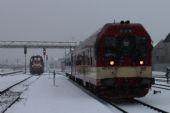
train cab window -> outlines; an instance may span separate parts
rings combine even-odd
[[[129,39],[128,41],[127,39],[123,41],[123,46],[128,47],[129,45]]]
[[[106,37],[105,40],[105,57],[116,57],[116,52],[117,48],[116,50],[117,46],[117,38],[113,37]]]
[[[133,44],[132,44],[131,37],[125,37],[122,39],[122,44],[119,45],[121,49],[122,48],[122,50],[120,50],[123,56],[127,56],[127,55],[130,55],[131,53],[130,54],[132,47]],[[121,47],[122,46],[122,47]]]
[[[116,45],[116,38],[112,37],[106,37],[105,44],[106,46],[111,47],[115,47]]]
[[[147,39],[144,37],[136,37],[136,43],[137,47],[136,45],[136,51],[135,52],[138,56],[143,57],[147,54],[146,53],[147,48],[146,50],[147,44]]]

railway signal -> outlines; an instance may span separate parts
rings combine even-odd
[[[47,62],[46,56],[47,58],[46,53],[46,48],[43,48],[43,52],[44,60],[44,70],[46,70],[46,60]]]
[[[27,48],[28,47],[24,46],[24,54],[27,54]]]
[[[24,50],[25,58],[25,75],[26,73],[26,60],[27,48],[28,47],[24,46]]]
[[[43,48],[43,54],[45,57],[46,53],[46,48]]]

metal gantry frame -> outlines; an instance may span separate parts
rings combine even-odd
[[[53,49],[51,48],[61,49],[65,49],[66,52],[66,49],[70,49],[70,52],[72,48],[73,49],[77,46],[77,42],[63,42],[47,41],[0,41],[0,48],[24,48],[25,60],[25,74],[26,72],[26,60],[27,48],[43,48],[44,51],[46,48],[50,48]],[[45,58],[46,54],[45,56],[46,52],[44,55],[44,60]]]
[[[0,48],[22,48],[26,47],[29,48],[55,48],[64,49],[75,48],[77,46],[77,42],[63,42],[47,41],[0,41]]]

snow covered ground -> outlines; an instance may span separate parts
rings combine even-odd
[[[4,68],[0,68],[0,75],[2,73],[14,71],[15,70]]]
[[[139,99],[140,100],[144,102],[159,108],[164,110],[170,112],[170,90],[166,90],[157,88],[153,88],[152,86],[152,88],[148,94],[144,97]],[[166,72],[155,72],[157,71],[153,72],[153,76],[154,74],[157,75],[162,75],[164,77],[165,73]],[[170,85],[170,83],[168,84],[165,82],[161,82],[157,81],[154,83],[162,84],[166,85]],[[153,92],[155,90],[159,92],[155,94]],[[166,79],[164,78],[163,79],[166,81]]]
[[[111,107],[107,104],[101,102],[97,100],[81,90],[67,79],[65,76],[60,75],[56,75],[56,83],[54,87],[52,75],[50,76],[46,73],[41,76],[38,80],[29,86],[28,90],[23,93],[20,101],[14,105],[9,109],[8,109],[6,113],[114,113],[120,113],[120,111],[115,108]],[[166,111],[170,112],[170,91],[162,90],[163,89],[152,88],[149,93],[145,97],[141,98],[136,98],[146,103],[148,103]],[[153,94],[153,90],[161,91],[161,93]],[[145,111],[139,111],[137,106],[135,110],[139,113],[143,113]],[[133,109],[127,105],[127,109]],[[159,74],[161,73],[154,72],[154,73]]]
[[[113,113],[113,110],[117,113],[119,113],[119,111],[115,109],[109,109],[108,107],[87,94],[81,90],[76,86],[70,82],[67,78],[61,75],[57,75],[56,81],[56,85],[54,87],[53,83],[53,79],[48,77],[50,76],[44,74],[35,83],[31,85],[27,91],[22,95],[23,100],[12,106],[7,112],[8,113]]]
[[[7,69],[2,69],[1,67],[0,71],[0,75],[3,74],[15,72],[22,71],[20,70]]]
[[[23,74],[17,74],[15,75],[10,75],[4,76],[0,76],[0,91],[2,91],[14,84],[20,81],[25,79],[26,78],[30,76],[31,75]]]
[[[153,76],[156,75],[160,75],[164,76],[165,74],[165,72],[153,71],[152,72]]]
[[[164,110],[170,112],[170,91],[163,90],[156,88],[152,88],[148,94],[148,95],[144,97],[139,99],[140,100],[146,103],[159,108]],[[162,91],[160,93],[154,94],[153,95],[153,90]]]

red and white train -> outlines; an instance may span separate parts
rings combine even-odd
[[[106,24],[96,32],[88,38],[77,47],[75,49],[65,60],[66,67],[70,67],[71,71],[66,70],[66,74],[71,78],[85,86],[90,88],[93,90],[103,94],[105,93],[117,98],[126,98],[141,97],[146,95],[152,84],[154,84],[154,80],[152,77],[152,42],[151,38],[148,33],[141,24],[121,21],[120,23],[108,23]]]
[[[30,73],[33,74],[38,74],[39,75],[43,73],[44,71],[44,62],[42,56],[38,55],[34,56],[33,55],[30,59]]]

